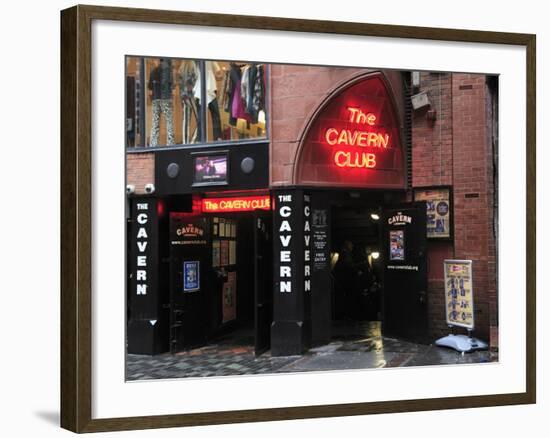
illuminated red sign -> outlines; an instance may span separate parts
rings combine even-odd
[[[381,188],[379,187],[403,188],[405,183],[405,163],[400,140],[399,125],[393,97],[390,93],[385,79],[381,73],[375,73],[352,84],[333,96],[317,114],[309,127],[300,150],[295,176],[296,183],[312,185]]]
[[[271,206],[270,195],[263,195],[261,196],[235,197],[217,198],[206,198],[202,199],[202,211],[205,213],[240,212],[258,210],[256,209],[269,210]]]
[[[387,148],[390,140],[389,134],[379,132],[374,130],[344,129],[329,127],[325,133],[325,140],[328,145],[335,146],[335,151],[333,157],[333,161],[338,167],[357,168],[364,168],[368,169],[376,167],[376,154],[372,152],[365,152],[341,148],[344,146],[352,146],[366,148]],[[348,107],[349,119],[350,123],[361,125],[366,125],[370,128],[376,126],[377,117],[372,113],[365,113],[361,109]]]

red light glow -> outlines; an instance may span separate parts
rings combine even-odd
[[[390,89],[383,74],[373,74],[343,89],[332,97],[317,113],[310,125],[302,143],[293,183],[305,185],[333,187],[386,188],[404,188],[406,169],[399,129],[399,120]]]
[[[337,145],[345,145],[350,146],[387,148],[389,141],[389,135],[380,133],[343,129],[340,131],[335,128],[328,128],[325,134],[325,139],[328,144],[332,146]]]
[[[261,196],[239,197],[213,198],[206,198],[202,199],[202,212],[207,213],[242,212],[251,211],[258,209],[265,210],[269,210],[271,206],[270,197],[269,195],[265,195]]]
[[[376,167],[376,158],[375,154],[371,153],[361,152],[349,152],[340,150],[335,153],[334,157],[334,161],[336,165],[340,167],[357,168],[372,168]]]

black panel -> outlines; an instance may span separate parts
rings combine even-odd
[[[382,219],[383,229],[382,241],[384,260],[383,332],[385,336],[396,336],[415,341],[424,341],[427,331],[428,316],[427,293],[426,222],[426,205],[422,201],[384,210]],[[394,244],[390,243],[393,238]]]
[[[156,354],[165,350],[167,344],[163,342],[164,316],[161,311],[161,299],[158,286],[159,256],[159,224],[157,200],[153,198],[143,197],[136,197],[131,200],[131,210],[128,240],[129,253],[128,267],[129,271],[128,280],[128,352],[134,354]]]
[[[216,277],[211,268],[209,247],[210,241],[209,224],[208,220],[199,216],[187,215],[179,215],[172,213],[170,217],[170,243],[171,247],[170,276],[171,311],[170,326],[170,351],[175,352],[188,348],[204,345],[207,335],[208,324],[207,312],[208,296],[213,287],[212,283]],[[185,262],[189,263],[198,262],[198,284],[196,289],[191,291],[185,291]]]
[[[330,342],[331,334],[331,293],[332,283],[330,267],[330,216],[329,199],[326,193],[319,192],[312,194],[312,217],[311,221],[312,227],[311,255],[312,261],[311,265],[312,275],[311,308],[312,334],[312,342],[314,345],[323,344]]]
[[[272,296],[273,276],[272,229],[272,217],[270,212],[255,212],[254,231],[254,252],[255,258],[254,265],[255,325],[255,354],[258,355],[269,349],[270,345],[270,330],[272,319],[273,295]]]
[[[309,348],[311,339],[311,332],[310,305],[311,293],[305,291],[304,276],[304,227],[305,223],[304,208],[304,192],[300,190],[282,190],[273,192],[274,207],[273,228],[274,285],[273,298],[273,321],[271,331],[271,350],[272,356],[280,356],[301,354]]]
[[[159,151],[155,152],[155,176],[156,192],[160,195],[179,194],[223,190],[245,190],[261,188],[267,188],[269,183],[269,161],[268,143],[255,143],[251,144],[243,144],[231,146],[186,148],[174,150]],[[227,151],[229,157],[228,162],[228,173],[227,184],[219,185],[195,185],[193,180],[194,170],[193,158],[200,154],[208,155],[222,152]],[[253,158],[255,167],[248,173],[244,172],[240,163],[247,158]],[[179,171],[175,177],[169,177],[167,168],[173,163],[178,165]]]
[[[153,198],[133,198],[131,204],[130,234],[129,243],[130,248],[129,259],[130,271],[129,294],[130,319],[137,320],[158,320],[158,289],[157,284],[158,262],[158,229],[157,200]]]

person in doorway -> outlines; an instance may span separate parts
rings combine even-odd
[[[355,267],[353,259],[353,243],[349,240],[345,240],[343,244],[337,261],[334,267],[334,277],[336,281],[337,294],[339,297],[338,301],[341,303],[341,312],[339,312],[343,317],[345,319],[351,319],[352,315],[352,305],[354,289],[357,275],[357,270]]]

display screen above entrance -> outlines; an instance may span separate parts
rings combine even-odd
[[[231,197],[217,198],[208,198],[202,199],[202,212],[207,213],[236,212],[252,211],[258,209],[265,210],[269,210],[271,205],[270,199],[270,195],[263,195],[261,196]]]
[[[405,162],[399,132],[399,123],[394,104],[394,99],[384,78],[381,73],[373,73],[348,85],[333,95],[318,112],[308,129],[298,155],[296,166],[295,179],[298,184],[325,186],[337,186],[371,188],[403,188],[405,181]]]

